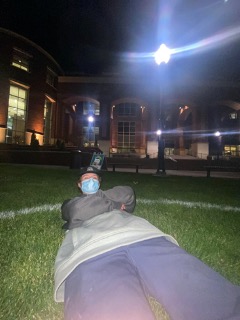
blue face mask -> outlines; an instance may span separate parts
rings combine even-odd
[[[89,179],[83,180],[81,185],[81,189],[83,193],[88,194],[93,194],[97,192],[99,188],[100,185],[98,180],[96,179],[91,178]]]

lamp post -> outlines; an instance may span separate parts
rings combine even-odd
[[[162,137],[162,130],[158,129],[160,130],[157,130],[158,142],[158,163],[156,175],[164,175],[166,174],[165,169],[164,153],[165,143],[164,139]]]
[[[96,140],[95,139],[94,130],[94,120],[95,120],[93,116],[91,115],[89,115],[88,118],[88,138],[89,142],[92,141]]]
[[[218,131],[217,130],[214,134],[215,138],[216,136],[217,150],[217,160],[219,160],[219,157],[222,152],[222,140],[221,133]]]
[[[157,170],[155,175],[157,176],[161,176],[166,174],[165,167],[165,160],[164,156],[165,142],[163,136],[163,132],[162,130],[164,129],[163,122],[163,118],[162,109],[164,101],[163,102],[164,94],[162,88],[162,78],[161,76],[160,86],[159,117],[159,129],[157,130],[158,142],[158,163]],[[171,53],[170,49],[164,44],[161,44],[161,45],[155,54],[155,61],[159,66],[163,61],[166,65],[169,62]]]

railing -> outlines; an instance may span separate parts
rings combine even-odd
[[[158,156],[158,151],[151,153],[147,153],[145,149],[143,148],[137,148],[133,149],[129,148],[110,148],[109,151],[109,157],[136,157],[157,158]],[[197,152],[193,152],[192,150],[186,149],[185,152],[187,156],[191,156],[195,158],[202,159],[207,159],[212,158],[212,160],[217,159],[222,159],[229,160],[235,158],[240,158],[240,151],[233,152],[229,153],[225,153],[217,155],[210,155],[205,153]],[[164,153],[165,157],[173,156],[175,155],[174,150],[175,152],[174,148],[165,148]]]

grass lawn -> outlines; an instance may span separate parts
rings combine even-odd
[[[63,320],[63,304],[56,304],[53,300],[53,270],[55,257],[64,235],[61,227],[63,223],[59,209],[61,203],[66,199],[76,196],[78,192],[76,185],[79,170],[71,170],[67,168],[57,168],[17,165],[10,165],[0,164],[0,207],[1,257],[0,264],[1,278],[0,319],[9,320],[42,319],[53,320]],[[125,173],[117,172],[106,172],[103,178],[102,187],[103,191],[116,185],[128,185],[134,188],[137,198],[136,214],[146,219],[163,231],[174,236],[180,245],[190,253],[199,258],[232,282],[240,286],[240,195],[240,180],[215,178],[200,178],[173,176],[167,176],[161,178],[146,174]]]

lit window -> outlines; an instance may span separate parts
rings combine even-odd
[[[229,119],[233,120],[231,119],[237,119],[237,113],[235,112],[229,114]]]
[[[123,149],[121,150],[126,151],[128,152],[134,150],[135,146],[135,122],[118,122],[118,148]]]
[[[44,131],[43,142],[45,144],[51,144],[51,137],[52,121],[52,117],[53,107],[54,101],[53,101],[50,99],[46,98],[44,108],[44,124],[43,133]]]
[[[83,127],[82,131],[83,133],[83,139],[84,143],[87,143],[94,144],[96,140],[99,136],[99,127],[94,127],[93,123],[88,123],[90,124],[86,127]]]
[[[30,70],[30,66],[29,59],[32,57],[29,54],[18,49],[14,48],[13,56],[12,61],[12,66],[13,66],[22,70],[29,72]]]
[[[23,144],[25,141],[25,128],[26,120],[27,104],[28,90],[23,87],[15,85],[10,85],[9,101],[8,108],[7,130],[6,131],[6,143],[10,143]]]
[[[99,135],[99,127],[93,127],[93,131],[95,135]],[[88,131],[89,127],[83,127],[83,132],[85,135]]]
[[[91,115],[89,114],[96,115],[100,115],[100,105],[99,103],[95,103],[88,101],[84,101],[83,104],[83,115]]]

